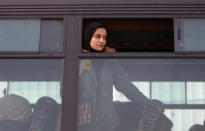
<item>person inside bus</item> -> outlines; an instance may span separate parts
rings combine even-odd
[[[32,114],[32,109],[30,103],[24,97],[13,94],[10,94],[10,95],[0,98],[0,131],[28,131],[30,125]]]
[[[79,124],[78,129],[80,131],[115,131],[119,123],[120,119],[114,109],[113,102],[113,84],[117,90],[121,92],[129,99],[133,102],[147,104],[151,105],[154,111],[154,118],[157,118],[163,111],[150,100],[139,91],[131,82],[128,78],[127,74],[121,66],[118,60],[110,59],[103,60],[103,59],[84,59],[80,61],[79,74],[79,89],[78,123]],[[106,46],[108,35],[109,37],[107,28],[104,24],[96,22],[92,22],[87,26],[85,30],[83,48],[83,52],[93,52],[98,53],[107,52],[111,52],[115,51],[115,50]],[[151,119],[152,123],[150,127],[144,127],[146,128],[150,128],[152,131],[157,120],[158,119]]]
[[[188,131],[205,131],[205,119],[203,125],[199,124],[196,124],[192,125]]]
[[[137,103],[129,102],[125,102],[115,101],[114,103],[114,107],[116,111],[120,118],[120,123],[116,131],[139,131],[139,129],[142,129],[144,131],[148,131],[144,129],[146,127],[151,125],[148,125],[153,123],[148,123],[147,120],[154,119],[155,116],[152,115],[156,112],[150,108],[150,105],[146,105]],[[158,115],[157,123],[156,121],[155,127],[153,131],[171,131],[173,125],[172,121],[168,118],[162,112],[159,117]],[[153,100],[153,102],[161,103],[161,102],[157,100]]]

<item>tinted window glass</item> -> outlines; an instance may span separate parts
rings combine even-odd
[[[0,19],[0,51],[3,52],[10,51],[19,52],[25,52],[23,51],[30,52],[28,51],[35,52],[62,52],[63,46],[63,21],[59,19],[60,20],[47,20],[41,19],[43,20],[37,19]]]
[[[204,51],[205,49],[204,40],[205,40],[204,36],[205,28],[205,20],[203,19],[176,19],[175,22],[175,50],[178,51]]]
[[[172,130],[175,131],[187,131],[193,126],[197,124],[202,126],[203,124],[204,119],[205,117],[205,113],[204,109],[180,109],[182,110],[178,109],[169,109],[165,110],[165,112],[166,116],[172,120],[173,122],[173,126]]]
[[[8,127],[4,125],[9,125],[10,128],[17,130],[38,130],[47,131],[45,130],[54,131],[60,131],[61,113],[61,98],[60,92],[62,83],[63,67],[63,59],[8,59],[2,59],[0,62],[0,92],[0,109],[1,119],[0,123],[2,128],[6,131]],[[3,128],[7,127],[6,129]]]
[[[205,20],[203,19],[185,19],[184,22],[184,47],[185,51],[204,51],[205,49],[205,45],[204,43],[205,39],[204,35],[205,37]]]
[[[189,82],[191,81],[187,82],[187,100],[188,104],[205,104],[205,94],[204,96],[205,92],[205,82],[198,82],[200,81],[196,82]]]
[[[41,32],[40,47],[40,51],[43,52],[62,52],[63,46],[63,21],[61,20],[44,20],[44,18],[41,22]]]
[[[38,19],[1,19],[0,22],[0,51],[39,51],[40,32],[40,20]]]
[[[177,114],[180,119],[176,119],[168,115],[170,114],[162,113],[157,116],[158,113],[155,109],[156,107],[160,107],[160,102],[167,104],[181,104],[186,105],[188,100],[193,98],[193,95],[188,95],[189,89],[190,88],[189,81],[197,82],[198,81],[204,82],[205,80],[203,76],[205,75],[204,67],[205,61],[201,59],[127,59],[80,59],[79,76],[79,86],[78,123],[79,131],[84,131],[94,129],[104,130],[113,129],[117,129],[121,131],[142,129],[140,128],[146,120],[150,117],[152,125],[147,124],[145,128],[155,128],[155,130],[170,131],[174,123],[174,129],[185,131],[194,123],[192,118],[187,119],[187,116],[181,116]],[[181,119],[187,120],[190,124],[185,127],[182,123],[177,125]],[[199,92],[204,92],[204,85],[197,89]],[[201,99],[202,101],[197,101],[193,104],[202,104],[203,99]],[[197,119],[197,115],[193,114],[196,119],[201,120],[201,117]],[[200,98],[205,98],[203,93],[202,93]],[[151,114],[155,114],[156,116],[151,116]],[[117,90],[113,90],[114,87]],[[194,98],[198,100],[198,97]],[[153,123],[155,127],[152,127]]]

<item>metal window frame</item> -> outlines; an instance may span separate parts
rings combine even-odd
[[[92,53],[81,53],[82,26],[82,22],[84,18],[174,18],[183,17],[194,18],[203,17],[204,19],[205,13],[205,9],[204,11],[205,4],[204,0],[185,0],[181,1],[175,0],[159,0],[155,1],[149,0],[141,0],[137,1],[131,0],[124,2],[124,0],[103,0],[105,1],[88,0],[81,2],[74,0],[66,1],[68,0],[55,0],[41,1],[19,0],[18,2],[14,0],[2,0],[0,3],[0,18],[4,19],[9,18],[50,18],[48,19],[63,18],[64,20],[64,49],[63,53],[46,53],[34,54],[32,53],[18,54],[14,52],[12,53],[0,54],[0,59],[64,59],[64,66],[62,100],[62,116],[61,131],[77,131],[77,97],[78,89],[75,87],[78,87],[78,73],[79,59],[111,59],[116,58],[120,59],[135,58],[144,58],[149,59],[160,58],[173,59],[171,58],[182,59],[188,59],[192,58],[197,59],[205,59],[205,53],[196,54],[186,53],[175,53],[177,52],[169,53],[151,53],[147,52],[141,53],[136,52],[118,53],[104,53],[100,54]],[[202,107],[195,105],[190,106],[172,105],[165,105],[166,108],[202,108]]]

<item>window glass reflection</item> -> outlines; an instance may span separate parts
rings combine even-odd
[[[205,33],[204,34],[205,30],[205,19],[183,19],[183,25],[184,23],[183,27],[184,35],[183,33],[184,37],[184,50],[187,51],[204,51],[205,49],[205,44],[204,46],[203,42],[205,39],[204,37]]]
[[[0,61],[0,96],[0,130],[5,131],[9,129],[17,131],[60,131],[61,119],[61,101],[60,92],[62,80],[63,66],[63,59],[10,59],[4,59]]]
[[[26,51],[27,52],[31,51],[32,52],[62,52],[63,46],[63,20],[59,19],[47,19],[18,19],[0,19],[0,51],[2,52],[13,51],[18,52],[18,51],[22,52]]]
[[[172,120],[173,124],[173,126],[172,131],[187,131],[191,128],[190,127],[196,124],[204,125],[203,124],[205,116],[205,110],[195,109],[166,109],[165,112],[166,116]]]
[[[23,82],[15,81],[11,81],[13,82],[9,82],[8,93],[9,94],[16,94],[20,95],[24,97],[31,103],[36,103],[39,98],[45,96],[47,96],[53,98],[57,103],[61,103],[60,93],[60,82],[54,81],[55,82],[49,81],[45,82],[27,81],[21,81]]]
[[[205,92],[205,82],[187,82],[187,103],[190,104],[205,104],[205,94],[204,96]]]
[[[187,131],[190,127],[190,125],[182,125],[177,118],[180,117],[186,119],[187,114],[183,116],[179,113],[176,113],[176,119],[169,116],[174,114],[172,113],[163,112],[165,108],[162,104],[171,104],[186,105],[189,95],[187,94],[189,86],[188,85],[190,80],[196,81],[203,80],[205,74],[204,65],[205,61],[200,59],[199,60],[181,59],[119,59],[81,59],[79,67],[79,85],[78,92],[79,90],[78,106],[78,131],[92,131],[97,130],[102,131],[106,130],[117,131],[138,130],[142,129],[144,130],[169,131],[174,128],[175,131]],[[197,119],[198,114],[193,114],[194,119]],[[177,109],[181,112],[185,109]],[[150,120],[151,125],[146,122]],[[188,121],[192,121],[191,117]]]
[[[40,47],[40,51],[43,52],[62,52],[63,48],[63,30],[64,32],[63,21],[61,20],[43,20],[45,19],[41,20],[41,30]]]
[[[147,97],[150,98],[150,82],[133,82],[134,85]]]
[[[113,101],[127,102],[131,101],[128,99],[127,98],[127,97],[120,92],[116,90],[114,84],[113,87]]]
[[[0,97],[2,97],[6,95],[7,84],[8,83],[4,81],[0,81]]]
[[[39,51],[40,32],[40,19],[1,19],[0,22],[0,51]]]
[[[150,98],[150,82],[132,82],[136,87],[137,88],[148,98]],[[120,101],[124,102],[122,101],[126,102],[130,101],[130,100],[126,98],[127,97],[115,89],[114,84],[113,86],[113,101]]]
[[[147,104],[152,111],[153,111],[154,117],[158,117],[161,111],[161,110],[156,107],[155,103],[150,100],[135,86],[129,78],[130,78],[119,62],[118,60],[92,60],[86,59],[80,61],[79,74],[79,103],[78,118],[79,130],[81,131],[87,130],[91,131],[97,130],[101,131],[106,130],[113,130],[117,129],[120,121],[118,114],[115,110],[115,106],[120,106],[121,108],[121,103],[113,103],[113,84],[116,90],[120,92],[127,97],[130,101],[138,103],[138,104],[133,106],[140,106]],[[138,128],[144,128],[144,123]],[[157,122],[153,118],[153,123]],[[147,127],[150,128],[155,128],[153,127]]]
[[[162,101],[167,104],[185,104],[185,82],[152,82],[152,99],[157,99]]]

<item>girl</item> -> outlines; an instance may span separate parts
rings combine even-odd
[[[117,90],[121,92],[129,99],[133,102],[141,103],[146,104],[151,103],[149,99],[142,94],[128,79],[128,76],[121,66],[118,60],[114,59],[98,59],[86,60],[84,59],[80,61],[79,82],[79,112],[78,110],[79,118],[79,131],[114,131],[118,125],[119,121],[119,118],[114,109],[113,100],[113,84]],[[85,30],[84,40],[83,47],[83,52],[93,52],[97,53],[108,52],[114,52],[115,50],[111,48],[106,47],[107,40],[108,36],[108,31],[105,25],[101,23],[93,22],[88,25]],[[155,108],[154,104],[150,104],[153,105],[153,109],[157,110],[156,112],[160,112]]]

